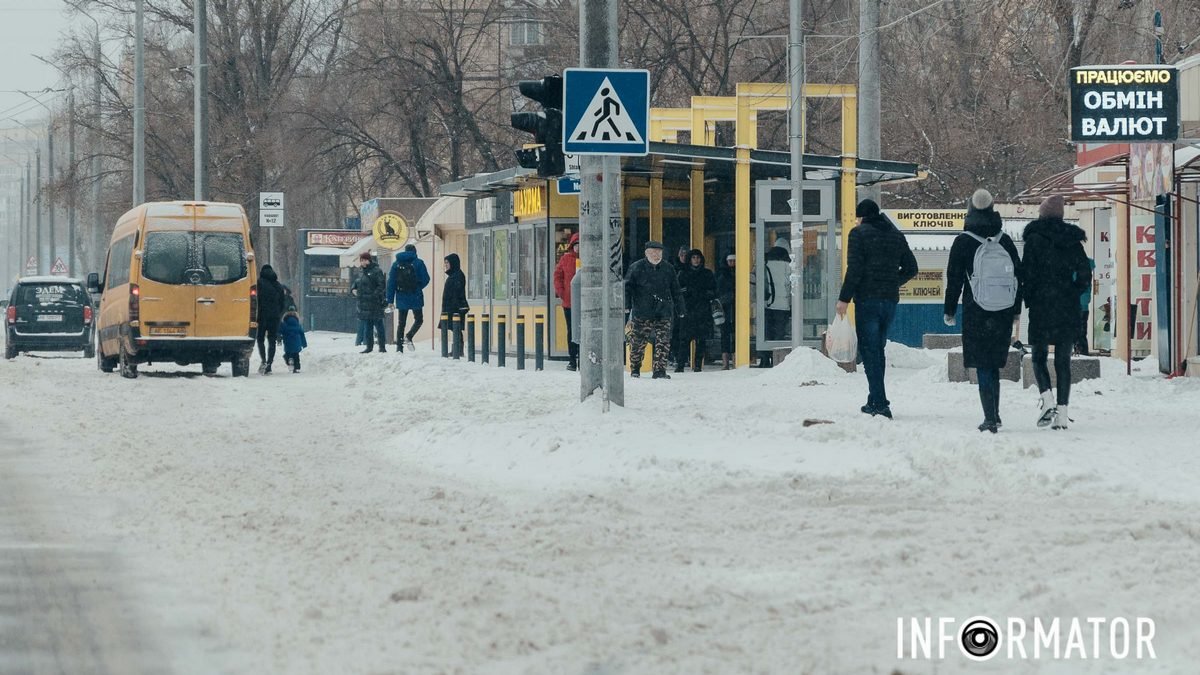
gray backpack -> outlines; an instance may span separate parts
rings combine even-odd
[[[970,232],[964,232],[981,243],[974,255],[973,274],[968,278],[975,303],[982,309],[988,311],[998,311],[1012,308],[1015,303],[1018,286],[1014,263],[1009,253],[999,242],[1002,233],[993,238],[984,238]]]

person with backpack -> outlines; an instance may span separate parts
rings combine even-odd
[[[765,327],[766,339],[776,341],[790,339],[792,302],[791,283],[791,264],[790,245],[787,239],[779,237],[765,254],[766,287],[764,296],[765,310]]]
[[[258,305],[256,342],[260,358],[259,374],[270,374],[279,335],[279,327],[285,304],[285,295],[283,287],[278,280],[277,274],[270,264],[264,264],[259,273],[257,288]]]
[[[423,324],[423,309],[424,301],[423,290],[430,282],[430,277],[424,262],[417,257],[416,246],[412,244],[406,244],[404,250],[397,255],[389,273],[387,281],[387,305],[393,305],[399,312],[399,320],[396,337],[396,348],[402,353],[406,345],[411,352],[414,348],[412,339]],[[413,312],[414,322],[410,330],[405,332],[409,311]]]
[[[363,333],[366,347],[361,353],[374,352],[375,334],[378,335],[380,353],[386,353],[386,337],[384,323],[384,311],[386,304],[384,297],[386,281],[378,263],[369,251],[365,251],[358,256],[362,271],[350,289],[357,299],[360,328]]]
[[[845,276],[836,307],[838,316],[845,316],[851,301],[856,304],[855,325],[859,350],[870,391],[867,402],[861,409],[864,414],[879,415],[892,419],[892,414],[885,388],[886,357],[885,352],[888,331],[898,304],[900,286],[917,275],[918,265],[905,237],[872,199],[863,199],[856,207],[857,226],[849,233]]]
[[[1052,195],[1039,206],[1039,217],[1028,224],[1023,232],[1024,246],[1022,265],[1025,303],[1029,310],[1028,340],[1032,349],[1033,370],[1040,394],[1041,412],[1037,421],[1038,427],[1068,428],[1068,408],[1071,385],[1071,355],[1078,337],[1081,318],[1081,295],[1091,286],[1092,269],[1083,245],[1087,235],[1078,227],[1064,221],[1064,199]],[[1054,363],[1058,392],[1054,395],[1047,363],[1049,346],[1054,346]]]
[[[1021,309],[1020,260],[1015,244],[1002,230],[1002,217],[994,210],[992,194],[980,188],[971,196],[962,234],[958,235],[951,246],[947,268],[944,307],[944,323],[949,326],[955,325],[960,295],[962,299],[962,332],[965,367],[976,369],[979,397],[985,419],[977,429],[997,433],[1002,424],[999,414],[1000,389],[999,372],[1007,361],[1015,325]]]
[[[284,361],[291,369],[292,374],[300,372],[300,352],[307,347],[307,343],[304,330],[297,312],[289,309],[284,315],[280,327],[280,331],[284,346]]]

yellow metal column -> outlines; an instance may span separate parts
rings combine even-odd
[[[690,244],[692,248],[704,249],[705,237],[704,170],[699,170],[691,171],[689,208],[690,226]]]
[[[663,179],[659,177],[652,177],[649,181],[649,203],[650,223],[649,238],[661,242],[663,234]],[[673,255],[666,251],[663,256]],[[671,260],[670,256],[664,259]]]
[[[750,220],[750,194],[751,190],[750,159],[750,146],[739,146],[736,150],[735,202],[735,254],[737,259],[735,285],[736,298],[735,365],[739,367],[750,365],[750,312],[752,300],[750,286],[751,261]]]
[[[857,158],[857,103],[855,95],[844,95],[842,99],[842,168],[840,188],[841,194],[840,205],[842,233],[841,238],[841,272],[840,279],[844,279],[848,250],[848,240],[851,229],[855,226]],[[840,290],[840,288],[830,288],[829,292],[836,295]],[[849,318],[854,319],[852,313]]]

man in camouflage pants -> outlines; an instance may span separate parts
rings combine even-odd
[[[671,265],[663,263],[663,245],[656,241],[648,241],[645,246],[645,258],[635,262],[630,266],[625,281],[626,309],[631,312],[630,363],[632,377],[639,377],[647,341],[653,341],[653,378],[658,379],[670,379],[666,372],[668,352],[671,340],[672,319],[683,316],[683,300],[675,270]]]

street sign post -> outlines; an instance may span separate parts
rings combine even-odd
[[[284,227],[285,222],[284,211],[284,192],[259,192],[259,227],[268,229],[268,260],[273,266],[274,262],[274,229]]]
[[[643,156],[648,154],[649,90],[649,74],[647,70],[617,69],[569,68],[564,71],[563,149],[565,153],[580,155],[610,155]]]

